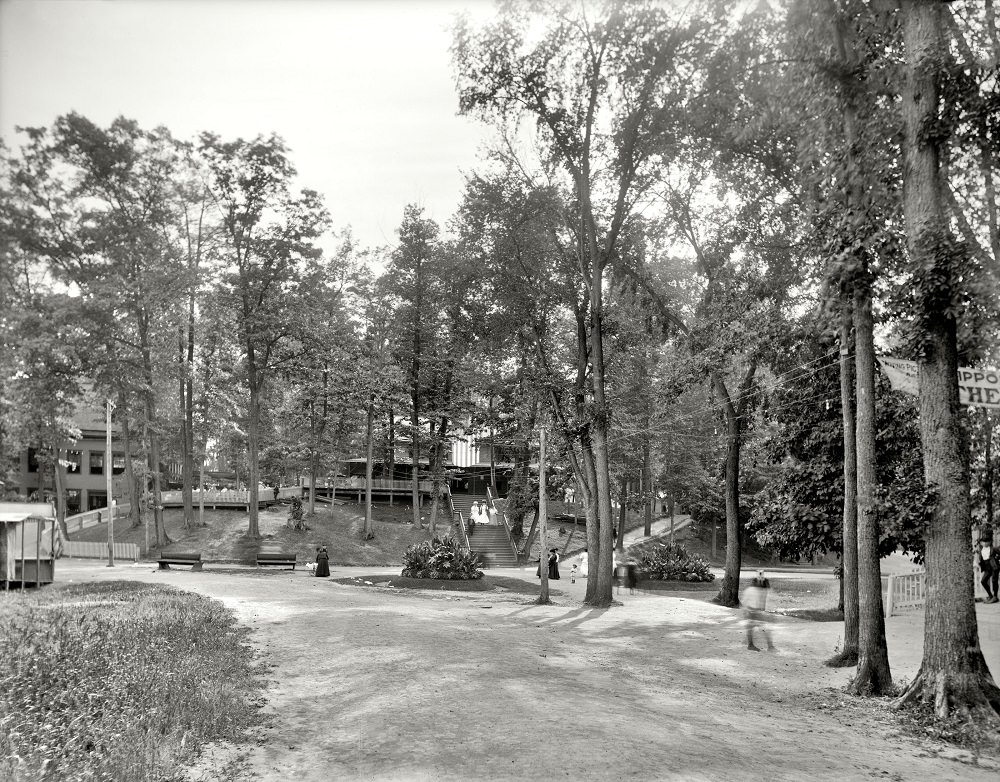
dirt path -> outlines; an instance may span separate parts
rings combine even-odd
[[[411,593],[343,586],[299,572],[158,572],[147,566],[109,569],[84,561],[68,561],[60,566],[60,580],[127,578],[170,584],[218,598],[254,629],[255,643],[275,666],[268,707],[275,724],[249,753],[246,765],[258,780],[521,780],[525,779],[770,780],[996,780],[1000,765],[991,759],[972,766],[966,753],[940,750],[897,735],[884,735],[868,708],[836,691],[850,675],[818,664],[835,645],[840,624],[783,620],[777,629],[778,652],[756,654],[743,649],[741,628],[733,612],[708,603],[649,594],[622,597],[624,605],[606,610],[589,609],[567,594],[557,606],[537,607],[512,594]],[[219,747],[191,777],[208,780],[235,778],[232,770],[220,771],[233,754]],[[333,577],[352,574],[339,567]]]

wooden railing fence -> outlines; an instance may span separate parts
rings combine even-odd
[[[903,574],[888,575],[886,616],[889,617],[907,610],[923,609],[926,599],[926,580],[924,570]]]

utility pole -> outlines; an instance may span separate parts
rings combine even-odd
[[[199,526],[205,526],[204,517],[204,496],[205,492],[204,477],[204,470],[206,455],[205,450],[203,447],[200,451],[199,488]],[[147,549],[148,551],[148,542]]]
[[[108,558],[107,567],[114,567],[114,511],[112,469],[112,446],[111,413],[114,405],[109,398],[106,402],[106,434],[105,467],[108,520]]]
[[[489,400],[490,439],[490,480],[493,492],[497,493],[496,483],[495,454],[495,426],[494,417],[493,395],[491,394]]]
[[[543,426],[540,431],[539,480],[539,513],[540,547],[539,570],[541,585],[540,594],[537,603],[546,604],[550,603],[547,565],[548,557],[546,526],[547,517],[546,492],[546,472],[545,457],[546,431]]]

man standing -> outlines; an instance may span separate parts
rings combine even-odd
[[[992,538],[982,537],[980,544],[977,561],[981,574],[981,583],[987,593],[986,603],[990,604],[1000,602],[998,595],[998,581],[1000,581],[1000,553],[992,544]]]
[[[745,610],[747,633],[747,649],[755,651],[761,651],[754,643],[753,634],[755,628],[759,628],[763,634],[769,651],[774,650],[774,646],[766,624],[767,619],[764,615],[770,584],[763,571],[758,571],[757,576],[751,581],[751,585],[744,592],[742,602]]]

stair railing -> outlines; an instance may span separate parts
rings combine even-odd
[[[487,495],[488,503],[492,508],[495,516],[499,516],[501,520],[501,525],[505,531],[515,559],[520,562],[521,557],[519,553],[512,533],[512,529],[506,514],[496,508],[494,497],[492,492],[490,486],[487,486]]]
[[[463,545],[466,550],[471,550],[471,546],[469,541],[465,521],[462,512],[455,508],[453,497],[449,490],[448,499],[452,513],[453,523],[455,523],[456,517],[459,530],[459,542]]]

